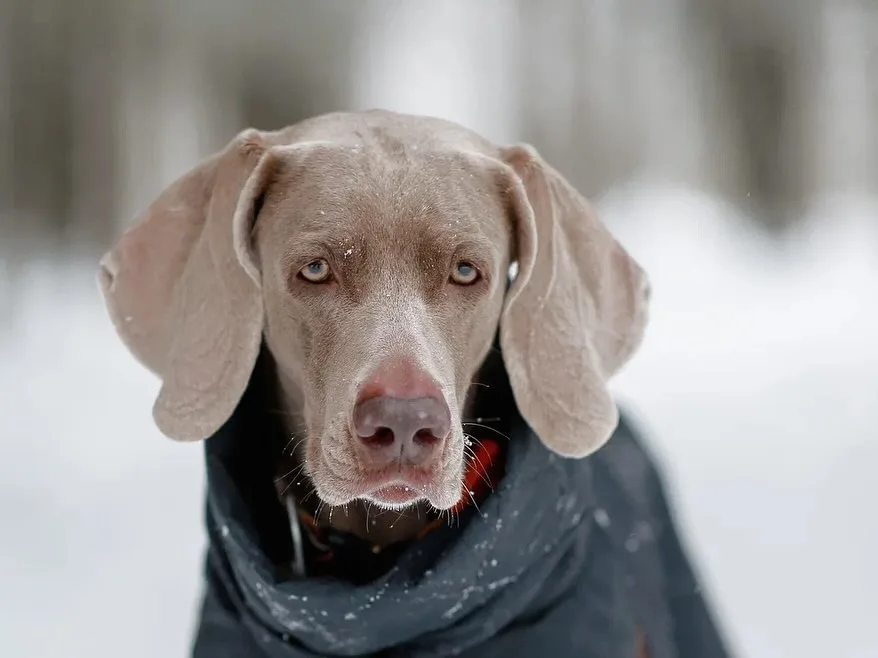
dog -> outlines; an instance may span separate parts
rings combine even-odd
[[[467,606],[525,578],[526,570],[480,585],[463,577],[458,589],[477,588],[443,613],[419,616],[411,633],[381,622],[364,629],[356,619],[370,615],[371,603],[345,613],[331,631],[316,610],[303,602],[316,582],[302,555],[302,523],[311,543],[327,544],[325,531],[367,543],[366,554],[389,553],[393,559],[347,586],[353,598],[402,569],[402,563],[432,541],[437,519],[443,521],[444,550],[485,519],[479,505],[502,505],[500,492],[473,492],[479,481],[506,486],[533,464],[573,489],[538,504],[558,511],[560,557],[592,518],[600,477],[584,473],[619,426],[619,413],[606,385],[641,344],[647,320],[649,285],[643,270],[598,219],[587,201],[529,145],[500,146],[446,120],[379,111],[325,114],[273,133],[249,129],[166,189],[100,262],[99,281],[113,325],[133,356],[162,380],[153,415],[160,432],[177,441],[207,441],[210,490],[235,490],[231,507],[225,493],[209,505],[209,528],[217,551],[210,568],[224,594],[205,599],[195,655],[458,655],[507,645],[499,623],[455,638],[430,620],[470,615]],[[296,569],[284,573],[258,569],[267,539],[281,524],[289,532]],[[501,391],[498,415],[522,421],[504,424],[486,452],[484,435],[493,428],[482,412],[491,386]],[[266,431],[245,408],[277,418],[281,448],[255,437]],[[589,652],[580,637],[555,643],[556,655],[638,655]],[[552,606],[530,592],[531,603],[514,619],[534,619]],[[428,570],[412,556],[407,578],[422,581]],[[642,618],[620,642],[641,644]],[[259,515],[286,503],[287,522]],[[651,655],[664,656],[660,631],[649,638]],[[413,613],[402,596],[388,616]],[[267,450],[269,465],[240,466]],[[274,481],[273,501],[264,495],[267,480]],[[243,543],[254,553],[239,562]],[[515,525],[514,513],[496,522]]]

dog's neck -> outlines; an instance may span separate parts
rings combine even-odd
[[[289,381],[275,368],[271,368],[270,383],[277,395],[277,405],[282,418],[284,434],[287,439],[278,458],[276,487],[281,498],[292,495],[298,506],[310,514],[318,525],[355,535],[377,547],[382,547],[415,538],[432,520],[427,502],[423,502],[401,511],[384,510],[359,499],[341,507],[331,507],[321,504],[314,493],[313,486],[304,472],[303,455],[304,434],[302,397],[295,385]]]

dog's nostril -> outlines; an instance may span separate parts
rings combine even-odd
[[[390,428],[384,427],[379,427],[371,436],[361,436],[360,438],[365,444],[378,447],[392,445],[395,441],[395,437],[393,432]]]
[[[440,438],[436,436],[431,428],[424,428],[426,429],[421,429],[416,432],[413,437],[415,442],[423,445],[427,445],[439,442]]]

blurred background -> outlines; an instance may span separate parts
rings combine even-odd
[[[185,656],[200,582],[202,489],[201,447],[173,444],[159,436],[149,415],[157,384],[124,350],[104,313],[93,276],[98,257],[164,186],[248,125],[270,130],[328,110],[382,107],[455,119],[499,142],[530,141],[584,193],[652,276],[654,317],[642,352],[613,384],[621,402],[634,413],[663,462],[679,519],[718,616],[738,656],[760,658],[874,658],[878,543],[878,277],[878,5],[872,0],[550,0],[412,1],[4,0],[0,6],[0,405],[4,427],[0,447],[0,652],[5,657]]]

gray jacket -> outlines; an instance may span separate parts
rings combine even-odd
[[[208,479],[207,521],[210,541],[206,565],[206,587],[193,649],[193,658],[301,658],[317,656],[536,658],[723,658],[728,655],[676,531],[655,464],[624,417],[611,442],[586,460],[566,460],[547,451],[515,412],[510,396],[504,403],[509,415],[506,476],[479,508],[463,513],[459,526],[440,528],[406,549],[386,572],[364,585],[319,578],[289,579],[278,566],[290,558],[289,523],[276,497],[262,438],[265,428],[256,393],[250,390],[232,419],[205,444]],[[649,652],[637,648],[643,638]]]

